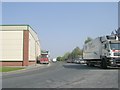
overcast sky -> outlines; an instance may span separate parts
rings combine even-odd
[[[83,2],[85,3],[81,2],[75,3],[71,2],[64,3],[66,2],[61,3],[45,2],[47,3],[39,2],[30,3],[30,2],[24,3],[26,2],[20,3],[11,3],[6,2],[2,3],[2,24],[29,24],[37,33],[41,43],[41,48],[44,50],[49,50],[52,58],[53,57],[54,57],[62,55],[66,52],[70,52],[71,51],[77,46],[78,46],[82,49],[84,41],[87,37],[96,38],[94,37],[102,36],[108,34],[109,34],[114,30],[118,28],[118,3],[116,2]]]

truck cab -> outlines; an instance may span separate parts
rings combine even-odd
[[[102,57],[106,57],[108,65],[111,66],[119,66],[120,64],[120,41],[118,40],[118,36],[117,38],[114,34],[114,36],[106,36],[106,39],[103,43],[102,41],[103,45],[102,52]]]
[[[42,64],[49,64],[49,56],[48,51],[44,51],[44,53],[42,50],[39,60],[41,65]]]

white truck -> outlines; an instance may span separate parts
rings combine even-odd
[[[53,57],[52,62],[57,62],[57,60],[58,59],[54,58]]]
[[[101,68],[105,69],[109,66],[115,66],[115,67],[120,65],[120,42],[119,38],[120,39],[118,35],[109,35],[105,36],[99,37],[85,44],[83,48],[83,59],[87,62],[85,63],[89,66],[100,65],[101,67]]]

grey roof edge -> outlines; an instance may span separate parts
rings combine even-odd
[[[30,26],[27,24],[2,24],[4,25],[0,25],[1,26]]]
[[[0,25],[1,26],[27,26],[27,30],[29,26],[37,35],[37,32],[28,24],[2,24],[4,25]]]
[[[28,28],[30,27],[36,34],[38,36],[37,32],[28,24],[2,24],[4,25],[0,25],[1,26],[27,26],[27,30],[30,30]],[[39,40],[39,37],[38,38]]]

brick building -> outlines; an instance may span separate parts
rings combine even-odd
[[[0,36],[1,34],[0,41],[0,47],[1,45],[0,50],[1,53],[0,58],[0,65],[5,66],[26,66],[31,65],[36,63],[37,58],[40,54],[41,52],[40,48],[40,44],[39,39],[36,32],[28,25],[3,25],[1,26],[0,27]]]

